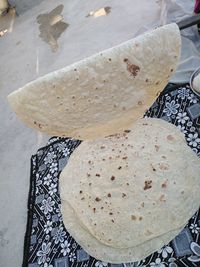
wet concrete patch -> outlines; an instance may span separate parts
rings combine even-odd
[[[13,29],[14,22],[16,17],[16,13],[14,8],[9,8],[8,13],[4,16],[0,17],[0,37],[2,37],[6,34],[8,33],[12,33]]]
[[[106,16],[111,12],[111,7],[109,6],[105,6],[107,7],[101,8],[95,11],[91,11],[88,15],[85,16],[88,17],[92,17],[90,16],[97,18],[95,17]]]
[[[8,31],[6,28],[5,30],[1,30],[0,33],[0,37],[4,36],[4,33],[5,35]]]
[[[0,16],[2,16],[6,15],[7,12],[9,7],[8,4],[7,0],[0,0]]]
[[[37,17],[37,21],[39,25],[40,35],[39,35],[44,42],[48,43],[51,47],[52,52],[54,52],[58,51],[59,46],[58,44],[58,40],[61,35],[69,26],[69,24],[63,21],[63,17],[61,14],[63,10],[64,6],[60,5],[48,13],[41,14]]]

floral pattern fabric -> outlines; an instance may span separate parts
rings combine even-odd
[[[24,254],[23,267],[167,267],[196,267],[200,266],[200,211],[197,211],[182,231],[168,244],[142,261],[133,263],[111,264],[95,259],[86,253],[79,245],[69,234],[64,226],[60,210],[59,181],[59,174],[66,165],[69,157],[73,151],[81,142],[77,140],[64,138],[52,137],[49,141],[46,147],[39,149],[36,155],[32,156],[31,163],[31,170],[29,200],[28,205],[28,220],[24,246]],[[145,117],[155,117],[160,118],[176,125],[185,136],[187,143],[200,158],[200,99],[193,93],[188,85],[181,86],[169,84],[155,102],[150,109],[146,112]]]

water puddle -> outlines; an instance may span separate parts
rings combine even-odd
[[[91,11],[86,17],[91,17],[91,16],[95,18],[102,16],[107,16],[111,11],[111,7],[107,6],[103,8],[101,8],[95,11]]]
[[[12,33],[13,31],[14,22],[16,17],[16,13],[14,8],[10,8],[6,14],[7,15],[3,15],[5,16],[0,17],[0,37],[2,37],[6,34],[8,33]]]
[[[39,25],[40,35],[39,35],[43,41],[49,44],[51,48],[52,52],[57,52],[59,47],[58,42],[59,37],[60,37],[65,30],[69,27],[69,24],[63,21],[63,17],[61,14],[63,10],[64,6],[60,5],[48,13],[41,14],[37,17],[37,21]]]

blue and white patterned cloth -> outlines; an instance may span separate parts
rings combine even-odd
[[[24,256],[23,267],[137,267],[177,267],[181,266],[186,267],[196,267],[200,266],[200,211],[197,211],[195,215],[191,218],[186,227],[170,243],[140,262],[124,264],[112,264],[100,261],[88,255],[76,242],[69,234],[64,226],[60,209],[60,199],[58,187],[59,174],[66,165],[69,157],[72,152],[82,142],[75,140],[54,137],[50,139],[46,147],[39,149],[36,155],[32,156],[31,163],[31,170],[29,200],[28,205],[28,220],[24,248]],[[158,117],[176,125],[185,135],[186,140],[188,144],[199,157],[200,155],[200,100],[193,93],[188,85],[181,86],[169,84],[150,109],[146,112],[145,116],[150,117]]]

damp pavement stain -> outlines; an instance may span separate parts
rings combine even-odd
[[[86,17],[91,17],[91,16],[95,18],[102,16],[107,16],[111,11],[111,7],[109,6],[105,6],[107,7],[101,8],[95,11],[91,11]]]
[[[13,28],[16,17],[16,13],[14,8],[10,8],[5,16],[0,17],[0,37],[2,37],[6,34],[11,33],[13,32]]]
[[[4,33],[5,35],[8,31],[6,28],[5,30],[1,30],[0,33],[0,37],[4,36]]]
[[[69,26],[69,24],[63,21],[63,17],[61,14],[63,10],[64,6],[60,5],[48,13],[41,14],[37,17],[37,21],[39,25],[40,34],[39,35],[43,41],[49,44],[51,48],[52,52],[57,52],[59,47],[58,42],[58,40],[61,35]]]
[[[6,15],[7,12],[9,7],[8,2],[7,0],[0,0],[0,16]]]

